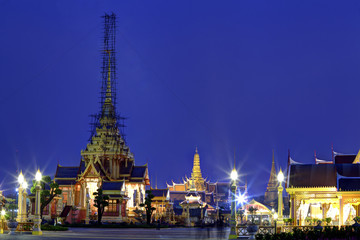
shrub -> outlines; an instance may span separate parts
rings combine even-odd
[[[55,226],[47,224],[45,224],[41,226],[41,229],[47,231],[66,231],[69,229],[66,227],[57,225]]]

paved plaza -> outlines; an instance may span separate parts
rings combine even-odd
[[[34,236],[30,234],[24,234],[10,235],[4,234],[0,235],[0,239],[12,239],[10,240],[23,239],[91,239],[121,239],[128,240],[163,239],[228,239],[229,228],[217,229],[219,228],[173,228],[157,230],[155,229],[129,229],[125,228],[121,229],[103,229],[81,228],[71,228],[67,231],[60,232],[44,231],[42,236]]]

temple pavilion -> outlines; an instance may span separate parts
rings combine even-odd
[[[172,184],[167,184],[167,188],[169,189],[170,196],[170,200],[173,205],[174,211],[176,215],[181,215],[186,217],[190,214],[190,220],[195,220],[194,212],[198,212],[198,219],[202,218],[204,214],[200,215],[201,211],[197,210],[190,210],[196,208],[193,206],[200,206],[204,209],[213,210],[219,209],[220,207],[226,211],[230,212],[230,203],[231,197],[230,193],[231,191],[229,182],[212,182],[203,178],[200,166],[200,156],[196,147],[193,162],[193,167],[190,179],[185,176],[182,183],[176,183],[172,181]],[[243,194],[247,194],[247,184],[237,187],[239,193]],[[186,204],[187,200],[192,203],[190,208]],[[186,212],[190,209],[187,215],[183,212],[185,208]]]
[[[135,164],[134,156],[129,147],[126,143],[120,130],[119,116],[116,111],[115,70],[115,15],[104,15],[105,29],[104,46],[103,57],[101,99],[101,106],[100,113],[95,115],[95,119],[94,130],[89,142],[81,152],[80,160],[73,166],[62,166],[58,164],[54,178],[62,190],[61,196],[55,198],[45,210],[44,218],[53,218],[58,215],[68,222],[88,222],[93,218],[95,221],[97,214],[97,208],[94,207],[94,197],[93,193],[99,188],[103,188],[103,193],[109,196],[109,206],[105,208],[103,219],[106,222],[123,222],[136,215],[132,212],[145,200],[145,186],[150,185],[147,165],[137,166]]]
[[[331,225],[348,225],[354,223],[353,218],[360,215],[359,207],[360,201],[360,175],[359,153],[348,155],[335,153],[332,161],[327,161],[316,159],[315,164],[302,164],[291,160],[289,166],[286,191],[290,194],[290,217],[295,220],[293,224],[300,225],[308,225],[314,219],[320,219],[331,218]]]

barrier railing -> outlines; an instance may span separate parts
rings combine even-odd
[[[257,233],[266,234],[273,234],[275,233],[275,229],[274,226],[262,226],[260,225],[258,229]],[[237,226],[236,228],[238,237],[239,236],[249,236],[249,234],[247,230],[247,226],[245,225],[243,226]]]

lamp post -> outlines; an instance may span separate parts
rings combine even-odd
[[[40,192],[41,188],[40,184],[42,177],[42,175],[40,171],[38,170],[35,176],[36,184],[36,188],[35,186],[36,191],[35,198],[35,210],[34,227],[32,233],[34,235],[42,235],[41,227],[40,208]]]
[[[273,216],[275,229],[274,234],[278,233],[277,232],[277,224],[278,214],[276,213],[275,212]]]
[[[23,222],[23,218],[22,220],[23,215],[22,212],[23,212],[22,207],[23,209],[23,185],[25,181],[24,175],[23,175],[22,171],[21,171],[18,177],[18,181],[19,185],[18,190],[18,209],[16,221],[19,223]]]
[[[1,212],[1,224],[0,233],[3,234],[4,232],[5,225],[4,221],[5,215],[6,213],[4,209],[2,209]]]
[[[278,190],[278,222],[279,226],[282,226],[284,222],[283,221],[283,190],[282,183],[284,180],[284,173],[283,175],[281,168],[280,171],[278,174],[277,178],[279,183]]]
[[[236,229],[236,191],[237,187],[236,185],[236,181],[238,177],[238,174],[235,168],[235,166],[230,175],[232,181],[231,188],[231,216],[230,223],[231,231],[230,229],[229,239],[232,239],[237,238]]]
[[[26,202],[27,196],[27,192],[28,184],[24,178],[23,186],[22,197],[22,205],[21,210],[22,208],[21,217],[23,223],[27,222],[27,206]]]

